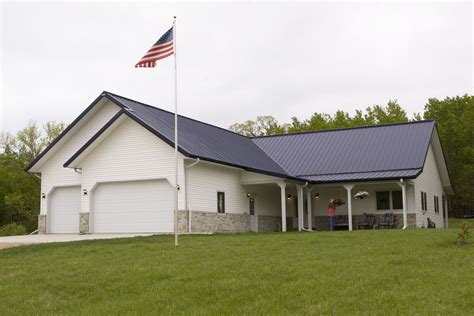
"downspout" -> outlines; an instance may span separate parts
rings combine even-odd
[[[39,173],[33,173],[33,175],[37,178],[41,180],[41,174]]]
[[[192,233],[192,229],[191,225],[192,223],[191,210],[189,209],[188,200],[189,199],[188,194],[189,189],[188,182],[188,177],[186,174],[186,170],[196,165],[200,162],[200,158],[198,157],[195,162],[191,163],[190,165],[186,166],[185,171],[185,207],[188,211],[188,233]]]

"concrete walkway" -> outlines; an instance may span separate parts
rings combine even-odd
[[[46,243],[63,242],[79,241],[86,240],[107,239],[120,238],[127,238],[139,236],[149,236],[153,234],[89,234],[85,235],[69,234],[48,234],[46,235],[28,235],[14,236],[0,237],[0,249],[2,249],[21,245]]]

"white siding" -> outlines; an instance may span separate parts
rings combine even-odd
[[[88,155],[78,164],[82,167],[83,183],[83,188],[92,193],[82,197],[82,212],[89,212],[90,206],[90,200],[94,190],[98,183],[109,182],[142,180],[165,179],[172,185],[174,184],[175,170],[174,149],[169,145],[137,123],[129,118],[127,118],[115,129]],[[179,195],[179,209],[184,209],[184,194],[185,192],[183,172],[183,157],[180,153],[179,158],[178,182],[181,188]]]
[[[254,173],[255,172],[242,171],[241,176],[241,182],[245,184],[260,183],[275,183],[278,181],[282,181],[283,179],[275,177],[262,174]]]
[[[108,121],[121,109],[116,105],[110,102],[106,102],[101,105],[95,105],[101,107],[81,126],[70,131],[71,135],[67,137],[66,141],[57,144],[58,148],[54,152],[40,168],[42,177],[41,184],[41,192],[49,195],[54,187],[62,186],[81,185],[81,176],[72,169],[63,167],[64,163],[84,144]],[[41,214],[47,214],[47,208],[49,196],[45,199],[41,199]]]
[[[217,212],[217,191],[225,192],[225,213],[248,213],[246,192],[244,188],[240,183],[241,175],[241,171],[236,169],[203,162],[200,163],[188,169],[187,173],[189,189],[189,201],[188,206],[190,210],[195,211]]]
[[[430,145],[428,152],[423,171],[414,181],[415,185],[415,205],[417,212],[417,227],[427,227],[427,216],[436,223],[436,227],[440,228],[444,227],[442,205],[442,197],[444,193],[440,176],[432,148]],[[427,210],[425,214],[422,213],[421,200],[421,191],[426,192],[427,194]],[[434,196],[438,196],[439,200],[439,214],[435,214],[434,207]]]
[[[255,200],[255,207],[257,215],[266,215],[281,216],[280,187],[275,184],[264,184],[260,185],[254,185],[244,186],[245,193],[251,193]],[[248,211],[248,202],[246,207]]]

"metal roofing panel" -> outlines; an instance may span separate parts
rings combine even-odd
[[[308,175],[318,175],[374,172],[379,171],[416,169],[423,168],[424,163],[435,121],[421,121],[411,123],[375,126],[314,132],[253,138],[253,141],[290,174],[302,178]]]
[[[253,170],[259,170],[283,176],[287,176],[286,172],[249,138],[218,127],[182,116],[178,116],[178,143],[180,148],[191,155],[194,156],[236,166],[246,167]],[[113,94],[107,93],[110,96],[132,111],[130,114],[137,117],[143,122],[166,138],[168,143],[174,144],[174,113],[157,108]]]

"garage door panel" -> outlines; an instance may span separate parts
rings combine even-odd
[[[48,228],[49,233],[79,233],[79,224],[80,202],[80,186],[73,186],[69,187],[59,187],[54,190],[50,197],[48,216],[49,223]]]
[[[171,232],[173,229],[173,191],[171,185],[165,180],[153,180],[149,181],[139,181],[104,183],[99,185],[93,194],[92,228],[95,233],[117,233],[160,232]]]

